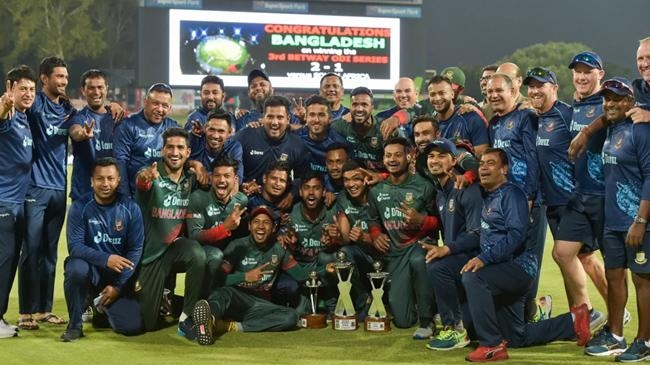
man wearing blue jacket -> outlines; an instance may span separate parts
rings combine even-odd
[[[89,293],[94,297],[99,294],[94,311],[106,312],[111,327],[117,332],[127,334],[135,334],[141,332],[143,324],[139,309],[133,295],[133,274],[141,258],[144,238],[144,226],[140,207],[132,200],[117,194],[120,178],[119,169],[114,158],[108,157],[98,159],[93,167],[91,181],[93,192],[75,201],[70,208],[67,224],[67,235],[69,255],[65,262],[64,291],[70,319],[67,329],[60,337],[63,342],[70,342],[83,337],[82,318],[84,300]]]

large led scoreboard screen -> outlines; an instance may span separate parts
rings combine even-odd
[[[247,87],[247,73],[256,68],[264,70],[270,77],[274,87],[317,89],[320,78],[327,73],[337,73],[342,77],[346,88],[364,86],[374,89],[392,90],[400,72],[400,19],[386,18],[284,14],[186,10],[170,10],[169,81],[171,85],[198,85],[206,74],[220,75],[227,86]]]

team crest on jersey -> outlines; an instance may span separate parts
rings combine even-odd
[[[271,257],[271,264],[273,265],[277,265],[279,261],[279,258],[277,254],[273,254]]]
[[[288,155],[285,153],[284,153],[280,155],[279,160],[279,161],[286,162],[288,161]]]
[[[123,222],[122,220],[118,219],[116,219],[114,223],[114,230],[117,232],[119,232],[123,230],[124,229]]]
[[[451,214],[452,213],[455,211],[455,201],[453,198],[449,200],[448,205],[448,210]]]
[[[370,142],[371,147],[376,148],[379,146],[379,142],[377,137],[371,137]]]
[[[443,76],[450,80],[454,80],[453,79],[454,74],[453,71],[450,70],[446,72]]]
[[[623,143],[623,137],[619,137],[616,141],[614,145],[614,148],[618,150],[619,149],[622,147]]]
[[[544,127],[544,129],[548,132],[552,132],[554,129],[556,122],[555,124],[555,120],[550,120]]]
[[[585,115],[586,115],[586,117],[590,118],[594,116],[595,116],[595,112],[596,108],[593,106],[591,106],[587,111]]]
[[[411,192],[407,192],[405,195],[405,203],[410,205],[411,204],[413,203],[414,199],[413,193]]]
[[[514,121],[512,119],[508,119],[505,123],[505,125],[506,129],[510,130],[513,129],[514,125]]]

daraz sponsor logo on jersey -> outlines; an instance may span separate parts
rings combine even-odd
[[[109,243],[115,245],[120,245],[121,243],[121,238],[119,237],[112,237],[106,233],[97,232],[97,234],[93,237],[93,241],[97,244],[105,243]]]
[[[538,136],[537,135],[536,142],[536,146],[549,146],[550,144],[550,139],[543,139]]]
[[[319,248],[322,246],[322,242],[319,240],[314,239],[305,237],[302,241],[301,244],[302,247],[307,248]]]
[[[251,150],[249,154],[252,156],[255,155],[264,155],[264,152],[263,151]]]
[[[23,147],[32,147],[33,143],[33,139],[27,136],[24,136],[23,141],[22,143]]]
[[[384,219],[397,218],[395,217],[400,218],[404,217],[404,215],[398,208],[390,207],[386,207],[384,211]]]
[[[170,205],[179,206],[185,207],[189,205],[189,199],[185,198],[186,199],[175,197],[177,196],[168,196],[164,199],[163,204],[165,207],[169,207]]]
[[[58,135],[67,136],[68,134],[68,130],[64,128],[60,128],[51,124],[47,126],[46,130],[46,134],[49,136]]]
[[[152,149],[148,147],[147,146],[147,150],[144,152],[144,156],[147,158],[157,158],[162,157],[162,152],[159,150]]]
[[[110,142],[105,142],[100,140],[96,140],[95,143],[95,150],[97,151],[108,150],[112,150],[112,143]]]
[[[511,146],[511,142],[510,140],[506,140],[506,141],[500,139],[496,139],[494,143],[494,148],[508,148]]]

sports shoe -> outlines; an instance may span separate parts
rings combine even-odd
[[[86,323],[90,323],[92,321],[93,315],[93,310],[92,306],[87,306],[85,310],[82,314],[82,322]]]
[[[17,336],[17,332],[16,327],[8,324],[4,319],[0,318],[0,338],[9,338]]]
[[[595,309],[592,309],[589,319],[590,332],[594,334],[601,330],[606,323],[607,322],[607,318],[604,313],[599,311]]]
[[[615,357],[615,360],[621,362],[636,362],[644,360],[650,359],[650,348],[645,345],[645,341],[637,338],[633,341],[631,345],[626,351]]]
[[[178,335],[187,339],[191,341],[195,341],[197,337],[197,329],[191,317],[187,317],[184,321],[179,322],[178,327],[177,333]]]
[[[574,306],[570,310],[574,317],[573,326],[577,341],[577,346],[584,346],[589,340],[591,336],[590,325],[589,319],[590,315],[587,305],[584,303],[580,305]]]
[[[81,328],[77,329],[67,328],[64,333],[60,336],[61,341],[64,342],[72,342],[77,340],[80,338],[84,337],[83,331]]]
[[[632,318],[632,316],[630,312],[629,312],[627,308],[625,308],[624,311],[623,321],[623,325],[624,327],[628,327],[631,322]]]
[[[199,300],[195,305],[193,309],[192,316],[196,327],[197,335],[196,337],[197,341],[200,345],[212,345],[215,341],[213,333],[214,325],[214,318],[211,312],[209,304],[206,300]]]
[[[415,331],[413,335],[413,339],[422,340],[428,339],[432,337],[434,333],[433,330],[433,326],[431,323],[429,326],[425,327],[420,327]]]
[[[625,339],[618,341],[612,334],[606,325],[597,335],[587,342],[584,353],[591,356],[600,356],[617,355],[622,353],[628,348]]]
[[[480,346],[475,350],[469,353],[465,358],[467,361],[474,362],[489,362],[493,361],[506,360],[509,358],[506,347],[506,342],[502,341],[499,345],[492,347],[484,346]]]
[[[433,338],[426,346],[428,348],[434,350],[438,350],[445,351],[454,349],[458,348],[462,348],[468,345],[470,341],[469,340],[467,333],[465,329],[461,332],[458,331],[450,327],[446,327],[442,331]]]
[[[541,320],[551,319],[552,309],[552,297],[550,294],[546,294],[548,295],[543,296],[538,299],[538,308],[541,309]]]
[[[0,317],[0,328],[9,328],[14,331],[18,332],[19,330],[18,326],[10,324],[5,320],[3,319],[5,318]]]

